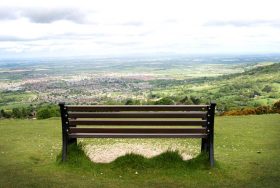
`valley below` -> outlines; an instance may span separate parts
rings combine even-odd
[[[33,105],[38,105],[46,103],[55,104],[61,101],[71,104],[154,104],[158,101],[158,104],[194,104],[207,103],[211,100],[217,100],[220,111],[245,107],[255,107],[263,105],[270,105],[280,99],[280,56],[276,55],[255,56],[251,55],[241,56],[174,56],[170,57],[108,58],[99,58],[99,59],[87,57],[79,58],[49,59],[0,59],[0,109],[13,109],[11,108]]]

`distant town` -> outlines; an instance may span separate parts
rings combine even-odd
[[[280,56],[276,55],[264,56],[244,55],[242,56],[209,56],[193,57],[183,56],[148,58],[142,58],[98,59],[91,58],[82,60],[76,59],[71,60],[55,59],[39,60],[41,59],[30,59],[20,63],[21,60],[0,60],[0,108],[7,109],[11,109],[17,107],[42,104],[46,103],[51,104],[56,104],[61,101],[74,104],[124,104],[128,103],[147,104],[152,104],[162,99],[168,98],[167,103],[182,104],[187,104],[206,103],[211,100],[215,100],[220,103],[219,108],[222,110],[234,109],[237,107],[271,105],[280,98],[279,90],[280,86],[279,66]],[[278,65],[269,69],[269,76],[260,71],[259,67],[269,67],[274,64]],[[250,70],[255,70],[259,77],[250,78]]]

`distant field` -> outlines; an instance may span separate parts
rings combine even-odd
[[[4,105],[6,109],[11,109],[17,107],[27,106],[31,104],[32,104],[33,100],[37,98],[37,95],[31,92],[25,92],[21,91],[11,92],[7,91],[5,92],[0,92],[0,106]]]
[[[280,181],[280,147],[279,143],[280,121],[280,114],[271,115],[222,117],[216,117],[215,147],[216,167],[210,170],[206,165],[202,155],[189,162],[182,161],[177,153],[166,153],[151,159],[146,159],[137,155],[126,155],[109,164],[96,164],[91,162],[79,151],[73,149],[68,163],[60,164],[56,159],[61,149],[61,127],[59,119],[37,120],[0,120],[0,187],[279,187]],[[147,140],[135,139],[131,140],[113,139],[93,139],[81,141],[85,144],[97,144],[105,147],[114,143],[129,143],[133,144],[142,143],[147,143],[167,145],[177,143],[179,152],[194,148],[193,154],[199,154],[199,142],[188,139],[163,139],[159,140],[153,139]]]
[[[150,104],[163,98],[168,98],[173,104],[199,104],[207,103],[211,100],[216,100],[220,105],[218,111],[228,111],[236,108],[255,107],[262,105],[271,105],[280,99],[279,89],[280,89],[280,55],[266,55],[262,56],[254,55],[242,55],[234,57],[230,56],[182,56],[161,57],[105,58],[98,59],[87,57],[88,58],[44,59],[39,58],[31,59],[0,59],[0,109],[11,111],[13,108],[30,107],[31,104],[35,108],[43,103],[51,103],[56,104],[60,101],[64,101],[68,103],[83,104],[126,104],[127,101],[137,104]]]

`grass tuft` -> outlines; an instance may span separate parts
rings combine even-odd
[[[56,161],[57,159],[58,164],[71,167],[74,168],[91,169],[93,165],[93,164],[85,153],[83,149],[84,145],[81,143],[76,144],[78,145],[73,144],[69,145],[67,153],[67,158],[65,162],[62,161],[62,152],[60,152],[57,156]]]
[[[110,163],[107,164],[111,165],[110,164],[115,168],[126,169],[143,169],[148,166],[148,159],[141,155],[132,153],[130,153],[123,156],[121,156],[116,159]]]
[[[161,154],[151,158],[147,158],[141,155],[132,153],[127,154],[123,156],[119,157],[110,163],[95,163],[90,160],[83,150],[84,146],[81,142],[77,145],[73,144],[69,146],[66,163],[61,161],[62,154],[60,153],[57,157],[57,162],[62,165],[80,169],[91,170],[95,169],[101,166],[109,166],[110,168],[122,170],[143,170],[152,168],[160,170],[161,169],[175,169],[179,170],[194,169],[209,169],[208,157],[206,153],[202,153],[190,160],[184,161],[182,157],[178,151],[167,151]]]

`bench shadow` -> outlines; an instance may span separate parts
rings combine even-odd
[[[151,169],[151,168],[156,169],[174,169],[181,170],[179,169],[203,170],[210,169],[210,164],[209,166],[208,158],[206,153],[201,153],[195,157],[189,160],[183,160],[182,156],[180,155],[178,151],[167,151],[151,158],[147,158],[139,154],[129,153],[123,156],[118,157],[113,161],[109,163],[100,163],[92,162],[89,158],[85,153],[83,148],[83,144],[79,143],[78,145],[73,144],[69,145],[69,149],[67,155],[67,160],[64,162],[61,161],[62,155],[60,152],[57,156],[57,163],[60,165],[67,166],[72,168],[76,168],[88,170],[94,170],[108,167],[111,169],[125,170],[134,169],[140,170]]]

